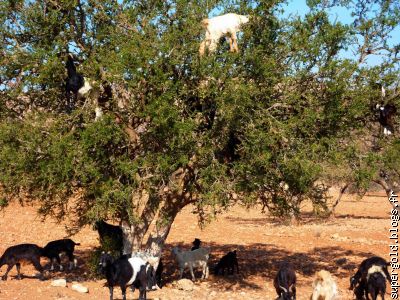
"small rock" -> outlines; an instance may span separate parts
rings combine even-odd
[[[88,288],[78,283],[74,283],[73,285],[72,283],[71,289],[76,291],[80,293],[88,293]]]
[[[340,237],[338,233],[334,233],[336,234],[331,235],[331,238],[336,240],[340,238],[338,237]]]
[[[187,291],[192,291],[194,287],[194,283],[191,280],[187,279],[181,279],[175,282],[174,281],[174,285],[177,289]]]
[[[67,286],[67,282],[66,279],[56,279],[51,282],[51,286],[56,287],[65,287]]]

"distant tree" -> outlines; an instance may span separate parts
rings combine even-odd
[[[370,182],[379,178],[379,170],[384,169],[398,177],[400,143],[394,138],[378,137],[378,126],[371,107],[382,99],[376,83],[386,85],[390,101],[398,104],[399,63],[397,46],[391,47],[385,40],[399,23],[399,5],[394,1],[309,1],[312,10],[304,17],[281,18],[284,1],[114,1],[84,0],[50,1],[0,1],[0,35],[2,39],[0,61],[0,161],[1,205],[6,206],[13,198],[25,202],[38,201],[41,215],[72,220],[73,231],[100,219],[118,220],[124,233],[124,252],[145,247],[159,255],[174,220],[181,209],[192,203],[201,225],[211,221],[217,213],[236,203],[252,206],[260,203],[275,216],[299,218],[302,202],[310,199],[316,212],[327,211],[327,188],[333,184],[354,182],[360,191],[367,189]],[[72,52],[79,62],[78,71],[99,84],[106,80],[112,85],[113,96],[102,119],[95,122],[91,103],[78,103],[73,113],[67,113],[64,90],[66,52]],[[220,13],[233,12],[254,16],[239,37],[239,54],[229,53],[227,43],[220,43],[217,53],[199,58],[198,49],[203,34],[200,22],[212,9]],[[351,4],[355,20],[350,26],[328,18],[329,6]],[[365,63],[372,54],[384,54],[383,64],[372,67]],[[355,50],[353,58],[345,58],[344,51]]]

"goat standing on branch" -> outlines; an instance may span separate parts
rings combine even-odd
[[[394,131],[393,117],[396,113],[397,110],[394,104],[389,103],[385,105],[381,104],[377,104],[375,109],[379,110],[379,116],[378,120],[381,125],[383,129],[383,134],[386,136],[392,135]]]
[[[72,55],[68,54],[66,65],[67,73],[66,84],[65,88],[67,101],[67,106],[70,111],[73,109],[77,101],[81,99],[85,99],[85,105],[88,100],[92,100],[95,107],[95,121],[99,120],[103,114],[103,108],[106,102],[112,99],[112,87],[110,83],[104,80],[98,87],[95,81],[90,80],[87,78],[83,77],[83,75],[77,72]]]
[[[230,39],[230,52],[238,52],[237,38],[236,33],[240,31],[241,25],[249,22],[249,17],[232,13],[227,14],[208,19],[203,19],[201,23],[206,30],[205,36],[205,40],[201,42],[199,52],[201,57],[205,54],[206,48],[211,53],[215,51],[220,38],[223,36],[229,35]]]
[[[68,108],[72,110],[76,102],[80,98],[84,98],[87,93],[91,90],[91,86],[87,79],[84,78],[83,75],[77,72],[72,55],[68,54],[67,58],[66,67],[68,76],[66,80],[66,84],[65,88]],[[73,100],[70,98],[73,97]]]

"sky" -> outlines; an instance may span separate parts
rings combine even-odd
[[[292,14],[297,15],[304,17],[309,10],[308,6],[306,4],[306,0],[289,0],[288,5],[284,6],[285,12],[283,17],[288,17]],[[352,23],[353,19],[351,15],[349,10],[343,7],[336,7],[329,11],[331,21],[336,21],[340,22],[344,24],[348,24]],[[389,40],[389,45],[400,44],[400,25],[392,32],[392,36]],[[381,64],[381,57],[376,55],[371,55],[367,58],[366,63],[372,66]],[[349,57],[353,57],[353,54],[350,50],[342,54],[345,58]]]

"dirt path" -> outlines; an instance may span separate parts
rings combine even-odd
[[[336,276],[342,299],[353,299],[352,294],[348,291],[349,279],[357,265],[367,256],[378,255],[388,259],[389,247],[388,233],[390,228],[389,213],[391,207],[382,191],[370,195],[359,201],[355,197],[345,196],[337,209],[337,218],[333,220],[317,220],[306,217],[300,226],[283,226],[255,209],[249,210],[237,207],[222,215],[218,219],[203,230],[198,229],[196,217],[188,207],[178,215],[167,241],[167,247],[164,254],[166,287],[158,291],[148,293],[148,299],[186,299],[190,300],[205,299],[276,299],[272,281],[280,261],[290,261],[295,265],[298,276],[298,300],[308,300],[311,293],[311,285],[314,273],[321,269],[327,269]],[[193,291],[185,292],[172,287],[171,282],[178,276],[170,256],[170,249],[177,244],[187,249],[196,236],[212,249],[211,267],[227,251],[237,249],[241,273],[230,277],[210,276],[209,280],[196,283]],[[37,216],[35,207],[22,207],[17,204],[13,204],[0,214],[0,254],[11,245],[28,242],[43,245],[52,240],[66,237],[64,225],[49,220],[43,221]],[[0,281],[0,299],[88,299],[88,295],[71,291],[69,282],[68,288],[50,287],[51,280],[41,281],[35,278],[25,278],[19,281],[14,278],[17,270],[13,269],[7,281]],[[105,280],[86,280],[87,271],[85,261],[89,254],[98,244],[97,234],[88,227],[72,238],[82,245],[77,247],[76,254],[79,260],[79,268],[68,274],[58,272],[51,274],[52,278],[66,278],[70,281],[80,281],[89,288],[89,296],[93,299],[108,299],[108,288],[104,287]],[[31,277],[36,273],[30,265],[22,266],[22,272]],[[128,299],[137,299],[138,294],[128,291]],[[115,299],[121,299],[121,292],[116,288]],[[0,269],[0,274],[5,273],[5,266]],[[48,261],[42,260],[42,266]]]

